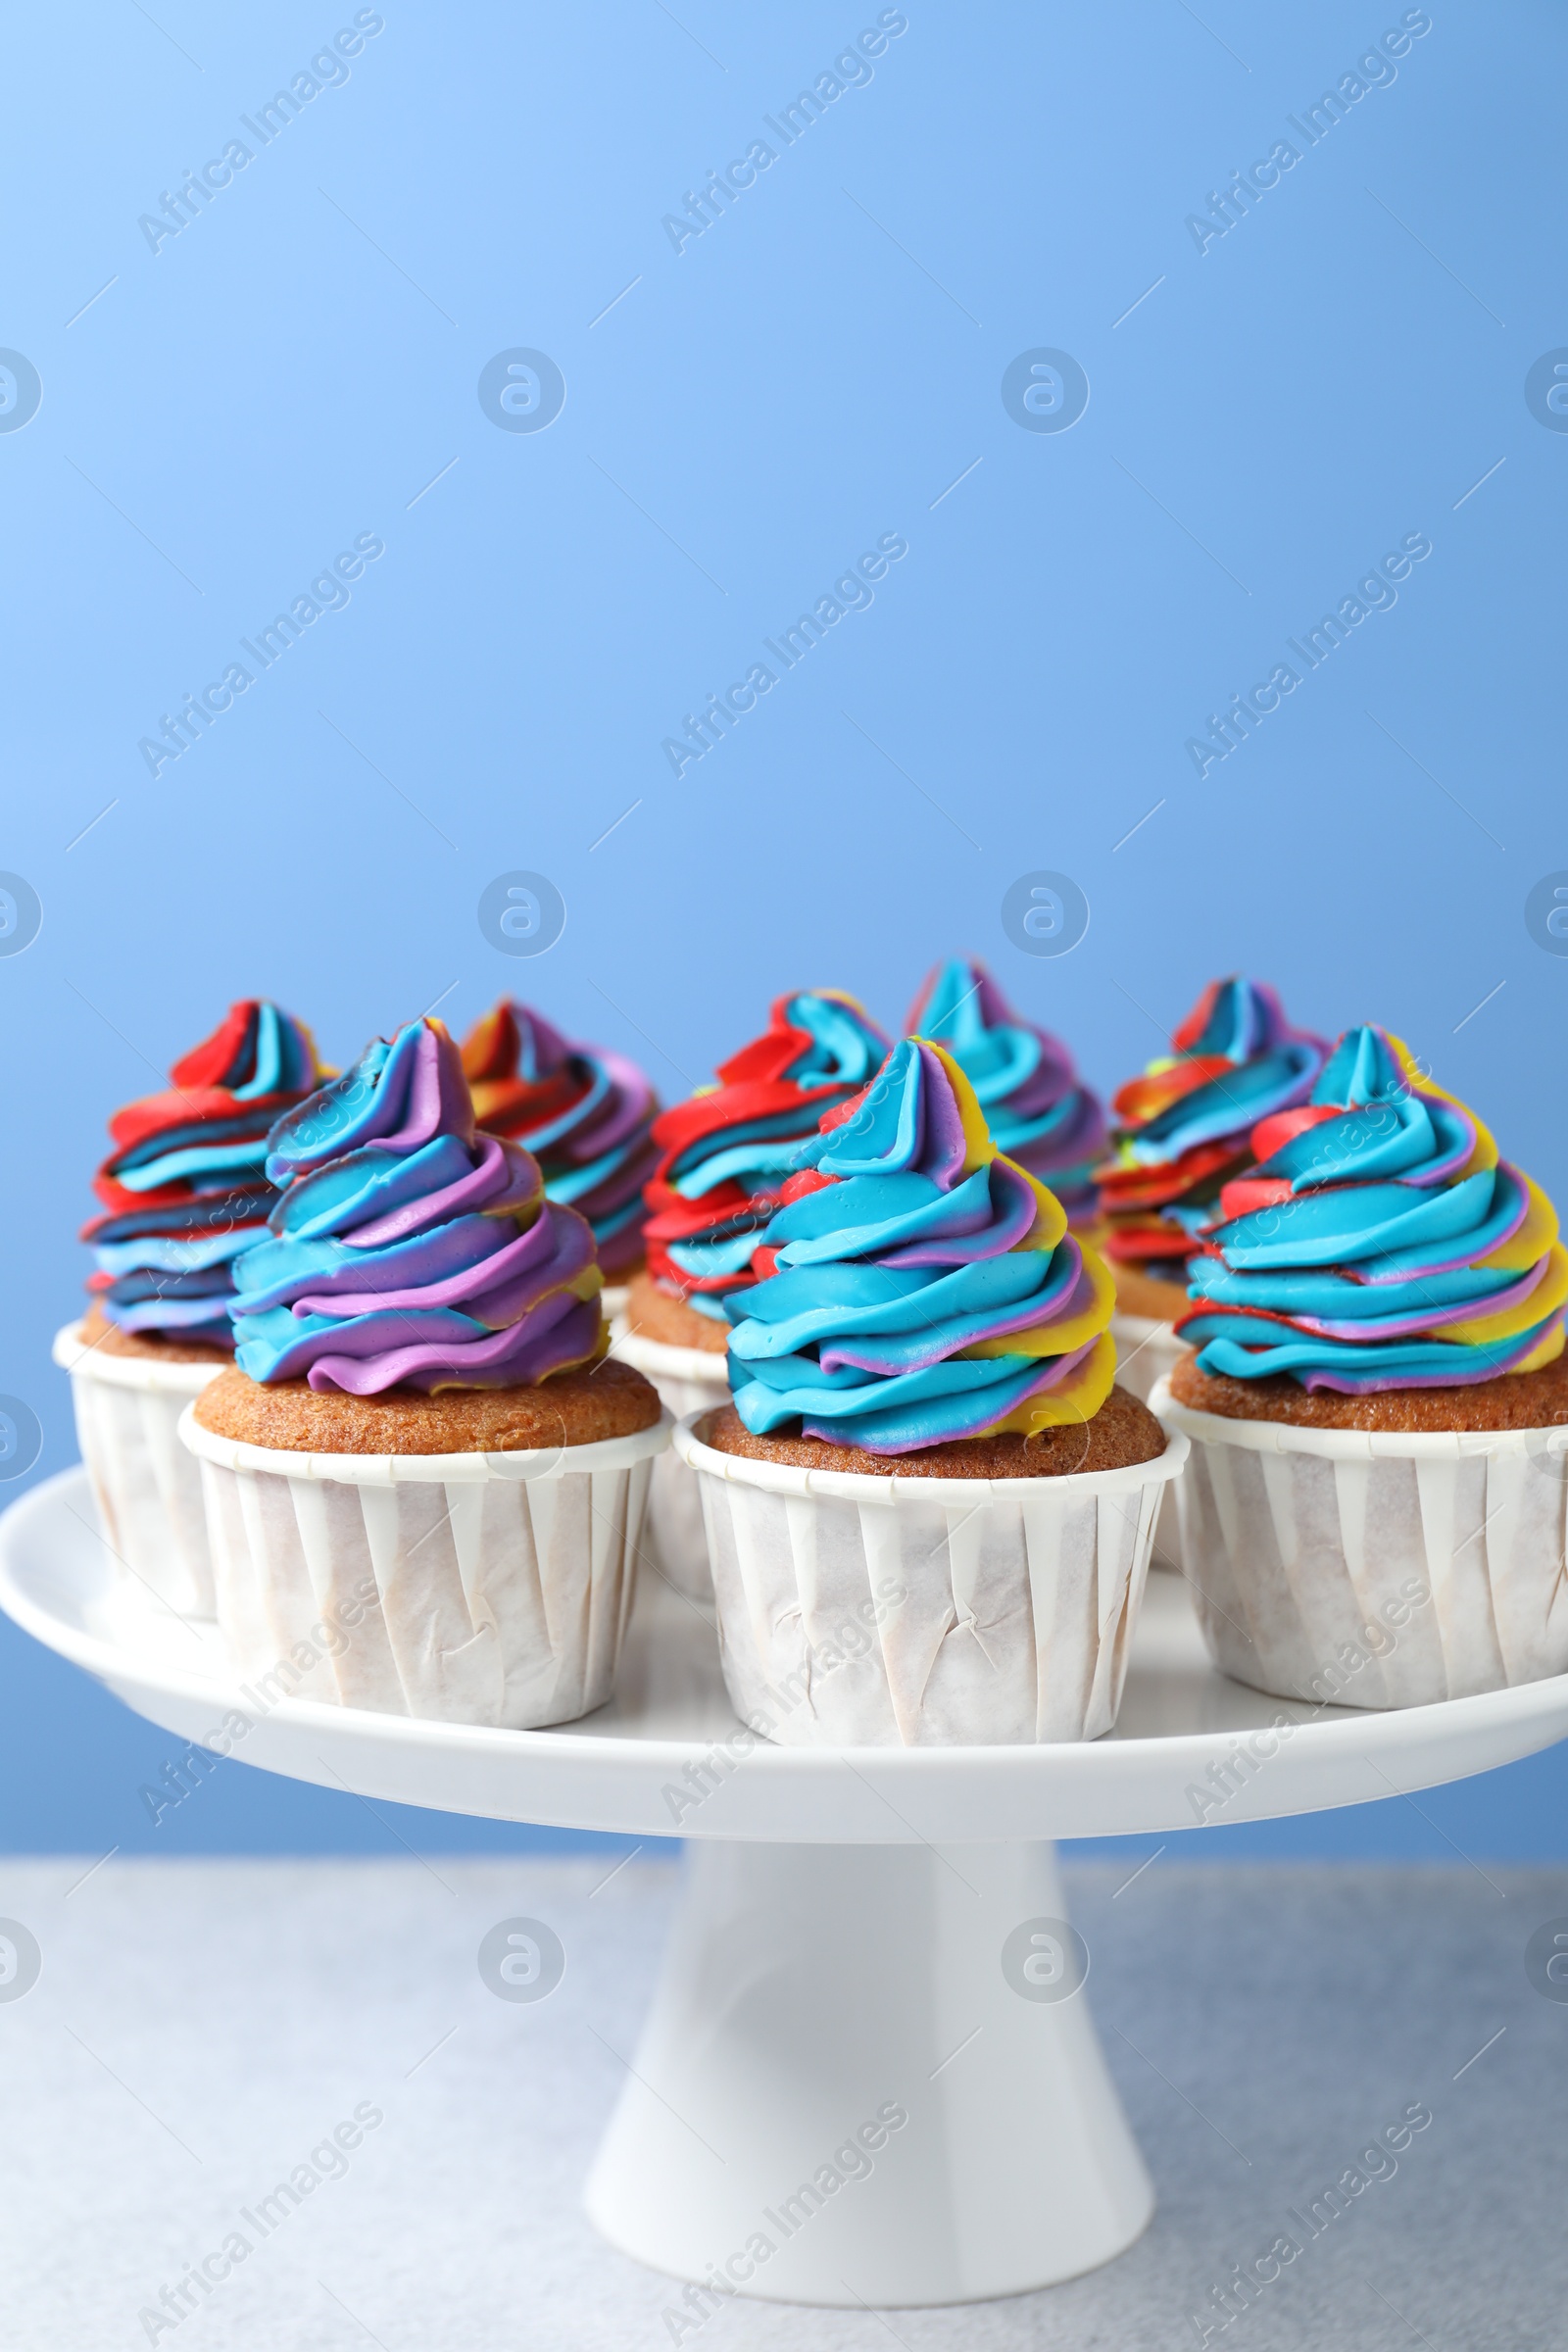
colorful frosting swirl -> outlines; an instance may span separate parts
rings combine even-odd
[[[996,1150],[971,1085],[945,1049],[912,1037],[896,1045],[873,1084],[857,1101],[824,1117],[818,1135],[802,1149],[754,1260],[759,1281],[725,1305],[733,1324],[728,1363],[737,1413],[759,1435],[795,1423],[803,1434],[894,1455],[959,1439],[1086,1421],[1107,1397],[1114,1378],[1113,1279],[1094,1250],[1068,1234],[1062,1205],[1034,1176]]]
[[[970,1082],[997,1148],[1054,1190],[1074,1224],[1092,1219],[1098,1206],[1094,1171],[1107,1145],[1107,1127],[1100,1100],[1080,1082],[1069,1051],[1044,1030],[1020,1020],[981,963],[951,958],[935,967],[907,1016],[906,1030],[946,1047]]]
[[[1493,1139],[1475,1115],[1424,1075],[1400,1040],[1369,1024],[1344,1033],[1305,1105],[1261,1121],[1251,1137],[1256,1168],[1223,1188],[1220,1215],[1189,1268],[1193,1308],[1176,1326],[1205,1371],[1246,1379],[1289,1373],[1305,1387],[1356,1395],[1390,1389],[1460,1386],[1542,1367],[1562,1352],[1568,1267],[1554,1207],[1532,1180],[1499,1158]]]
[[[719,1084],[662,1113],[652,1131],[662,1156],[646,1194],[651,1214],[645,1232],[650,1273],[693,1307],[722,1323],[724,1296],[753,1282],[751,1252],[770,1214],[798,1145],[814,1134],[821,1113],[847,1102],[866,1085],[889,1051],[888,1043],[853,997],[827,989],[779,998],[772,1004],[768,1030],[718,1067]]]
[[[262,1233],[278,1195],[264,1173],[268,1133],[281,1112],[310,1094],[322,1078],[310,1032],[270,1002],[249,1000],[233,1004],[221,1026],[172,1068],[172,1090],[128,1103],[109,1121],[114,1149],[96,1174],[93,1189],[107,1213],[88,1221],[80,1238],[93,1246],[97,1268],[88,1285],[108,1320],[124,1330],[231,1347],[228,1310],[232,1290],[231,1262]]]
[[[610,1278],[632,1272],[643,1260],[644,1188],[659,1159],[650,1132],[659,1105],[652,1085],[634,1062],[604,1048],[567,1042],[540,1015],[517,1003],[503,1001],[479,1021],[463,1044],[462,1056],[480,1131],[518,1142],[540,1161],[548,1198],[578,1209],[592,1228],[601,1265]]]
[[[1291,1027],[1273,989],[1234,976],[1211,984],[1172,1037],[1174,1055],[1153,1061],[1115,1095],[1114,1158],[1100,1171],[1101,1200],[1108,1221],[1102,1248],[1113,1261],[1151,1276],[1185,1288],[1187,1259],[1215,1211],[1222,1183],[1249,1164],[1250,1132],[1260,1119],[1304,1102],[1329,1053],[1327,1041]]]
[[[547,1200],[537,1161],[514,1142],[478,1134],[458,1049],[441,1022],[427,1017],[370,1045],[355,1066],[278,1121],[270,1138],[267,1174],[285,1190],[270,1220],[270,1234],[236,1261],[233,1310],[237,1365],[259,1383],[306,1377],[311,1388],[369,1396],[398,1385],[422,1390],[524,1385],[598,1357],[604,1345],[598,1297],[602,1282],[589,1226],[574,1209]]]

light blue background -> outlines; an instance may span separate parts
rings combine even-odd
[[[1547,1187],[1568,1198],[1558,1067],[1568,968],[1526,936],[1527,890],[1567,858],[1558,716],[1567,444],[1526,411],[1527,367],[1568,337],[1559,116],[1568,39],[1556,9],[1434,5],[1431,32],[1227,235],[1200,254],[1183,222],[1403,14],[1375,0],[1254,11],[1228,0],[967,9],[910,1],[907,32],[705,233],[674,252],[661,218],[734,156],[879,13],[850,0],[767,10],[648,0],[442,10],[388,0],[383,32],[178,236],[152,253],[136,219],[227,141],[355,11],[103,2],[60,24],[37,11],[12,24],[1,336],[42,373],[40,412],[0,443],[8,656],[1,858],[42,895],[42,935],[1,969],[0,1386],[32,1401],[47,1434],[39,1475],[74,1457],[66,1386],[47,1354],[84,1272],[75,1235],[111,1107],[144,1090],[242,993],[277,996],[339,1060],[433,1002],[460,1028],[512,986],[570,1030],[634,1053],[674,1099],[758,1027],[774,992],[837,983],[895,1024],[937,955],[973,950],[1107,1091],[1147,1059],[1209,976],[1236,967],[1275,980],[1295,1015],[1329,1029],[1371,1016],[1400,1031]],[[17,1849],[397,1848],[359,1805],[231,1765],[154,1833],[136,1796],[173,1745],[7,1626],[0,1630],[0,1838]],[[1205,1839],[1204,1851],[1564,1855],[1562,1754],[1422,1798]],[[1433,555],[1242,748],[1200,782],[1183,742],[1411,531]],[[885,532],[906,536],[907,559],[679,783],[660,744]],[[386,555],[157,782],[136,745],[364,531]],[[478,934],[478,894],[511,867],[544,870],[567,902],[565,936],[537,963],[504,959]],[[1006,885],[1036,866],[1067,870],[1091,900],[1089,936],[1062,960],[1027,958],[1000,931]],[[999,397],[1006,363],[1035,345],[1067,349],[1090,376],[1088,413],[1065,434],[1020,431]],[[546,432],[498,431],[475,396],[484,363],[513,345],[542,348],[565,374],[565,408]],[[514,1845],[529,1834],[383,1809],[403,1837],[433,1846]]]

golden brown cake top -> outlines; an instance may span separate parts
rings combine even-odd
[[[1191,1302],[1187,1291],[1177,1284],[1156,1278],[1132,1265],[1111,1260],[1115,1283],[1117,1310],[1124,1314],[1155,1321],[1172,1322],[1189,1311]]]
[[[397,1387],[364,1398],[312,1390],[303,1379],[263,1386],[235,1368],[220,1375],[196,1399],[196,1418],[203,1428],[231,1440],[290,1452],[408,1455],[506,1451],[592,1444],[654,1427],[661,1415],[660,1399],[652,1385],[631,1367],[609,1357],[590,1370],[563,1371],[542,1384],[491,1389],[447,1389],[429,1395]]]
[[[630,1284],[626,1317],[628,1331],[660,1344],[695,1348],[722,1356],[726,1351],[731,1328],[727,1320],[707,1316],[662,1288],[645,1272],[635,1277]]]
[[[186,1339],[156,1332],[128,1332],[110,1322],[95,1299],[81,1320],[78,1333],[84,1345],[107,1356],[175,1363],[199,1363],[233,1364],[232,1351],[215,1343]]]
[[[1223,1417],[1323,1429],[1412,1433],[1466,1431],[1477,1432],[1545,1428],[1568,1423],[1568,1357],[1534,1372],[1504,1375],[1465,1386],[1392,1389],[1356,1396],[1324,1390],[1309,1392],[1288,1375],[1249,1381],[1200,1371],[1194,1356],[1180,1360],[1169,1378],[1172,1396],[1183,1406]]]
[[[994,1479],[1063,1476],[1121,1468],[1159,1458],[1166,1446],[1165,1431],[1147,1407],[1117,1386],[1088,1422],[1051,1427],[1029,1437],[1007,1434],[955,1441],[896,1455],[875,1454],[859,1447],[801,1437],[758,1436],[748,1431],[732,1405],[715,1408],[697,1429],[702,1441],[721,1452],[802,1468],[888,1477]]]

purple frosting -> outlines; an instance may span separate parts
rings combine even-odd
[[[600,1276],[591,1229],[577,1211],[546,1199],[538,1163],[519,1145],[478,1133],[457,1048],[440,1021],[424,1018],[370,1046],[353,1068],[282,1117],[268,1139],[267,1175],[284,1190],[266,1240],[236,1259],[233,1312],[237,1365],[260,1383],[306,1378],[312,1388],[370,1396],[390,1388],[499,1387],[532,1384],[601,1353]]]

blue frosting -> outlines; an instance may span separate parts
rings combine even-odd
[[[762,1279],[725,1301],[733,1323],[728,1361],[737,1413],[759,1435],[798,1424],[803,1434],[893,1455],[977,1435],[1087,1420],[1110,1392],[1115,1350],[1105,1334],[1112,1299],[1109,1273],[1067,1230],[1061,1204],[1024,1170],[995,1152],[973,1094],[953,1057],[923,1041],[902,1041],[857,1106],[806,1143],[755,1260]]]

